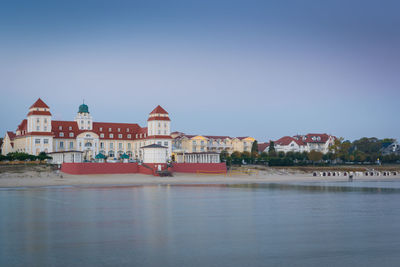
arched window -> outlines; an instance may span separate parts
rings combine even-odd
[[[114,151],[110,150],[108,154],[110,156],[108,157],[114,158],[115,156]]]
[[[88,143],[85,143],[85,147],[92,147],[92,144],[90,142],[86,142]]]

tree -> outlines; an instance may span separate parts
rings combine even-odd
[[[256,139],[252,144],[251,153],[251,154],[256,153],[260,152],[258,150],[258,143]]]
[[[270,141],[269,150],[269,155],[272,157],[276,156],[276,152],[275,148],[274,141]]]
[[[231,155],[232,163],[237,164],[239,164],[241,161],[241,153],[238,151],[234,151]]]
[[[312,161],[313,163],[321,161],[323,157],[323,153],[313,150],[308,154],[308,159]]]
[[[229,156],[229,154],[226,150],[222,150],[224,151],[221,151],[220,156],[220,160],[221,162],[225,162]]]
[[[241,157],[242,161],[247,162],[245,163],[249,163],[249,162],[251,158],[251,154],[249,152],[245,151],[241,154]]]
[[[40,152],[38,156],[37,155],[37,159],[39,159],[41,161],[48,159],[52,159],[53,158],[49,156],[44,152]]]

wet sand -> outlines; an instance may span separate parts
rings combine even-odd
[[[32,187],[53,186],[76,185],[98,186],[111,185],[160,185],[207,184],[236,184],[259,183],[276,183],[295,182],[348,181],[347,177],[340,176],[332,177],[315,177],[310,173],[272,173],[261,172],[256,175],[234,175],[230,176],[220,175],[201,175],[181,173],[175,173],[173,177],[157,177],[141,174],[124,174],[84,175],[71,175],[67,174],[26,172],[27,173],[2,173],[0,177],[0,188],[15,187]],[[400,179],[399,175],[395,176],[369,176],[355,177],[353,181],[376,181],[395,180]]]

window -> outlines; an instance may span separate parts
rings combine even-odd
[[[39,121],[41,120],[37,119],[37,123],[41,122]]]
[[[62,148],[64,147],[64,142],[62,141],[59,142],[59,147]]]
[[[167,127],[167,123],[164,123],[164,127],[166,128]]]
[[[49,140],[47,139],[43,139],[43,143],[46,144],[50,143],[49,142]]]
[[[113,143],[110,143],[110,148],[113,149]]]
[[[102,141],[100,144],[100,148],[104,149],[102,148],[104,148],[104,143]]]
[[[40,127],[38,125],[36,128],[37,131],[40,131]]]
[[[128,133],[127,138],[131,139],[131,134],[129,134]]]
[[[160,141],[157,142],[158,145],[162,145],[162,142]]]
[[[112,138],[113,138],[113,134],[109,134],[109,137]]]
[[[81,124],[84,124],[84,122],[85,121],[81,120]]]
[[[131,150],[131,143],[128,143],[128,149]]]
[[[47,131],[47,126],[44,126],[44,131]]]
[[[59,135],[60,137],[64,137],[64,133],[62,132],[60,132]]]
[[[74,143],[72,142],[69,143],[69,148],[72,149],[73,149],[74,145]]]
[[[79,146],[80,147],[82,147],[82,143],[80,141]]]
[[[122,143],[119,143],[118,146],[121,151],[122,148]]]
[[[110,150],[112,151],[109,151],[109,156],[110,158],[114,158],[115,154],[114,156],[114,151]]]
[[[40,139],[35,139],[35,144],[40,144]]]
[[[164,143],[164,146],[168,147],[168,142],[166,140]]]
[[[202,140],[201,143],[202,147],[204,144],[204,140]]]
[[[62,130],[62,126],[59,126],[59,130]]]
[[[86,134],[86,137],[90,138],[92,136],[90,134]]]
[[[69,126],[69,130],[72,130],[72,128],[73,127]]]
[[[92,144],[90,142],[86,142],[88,143],[85,143],[85,147],[92,147]]]
[[[104,134],[103,133],[99,135],[101,136],[99,137],[104,138]]]
[[[47,118],[45,118],[44,121],[45,124],[47,124]]]
[[[138,138],[138,134],[136,134],[136,138]]]
[[[120,132],[120,128],[118,128],[117,131]]]
[[[126,132],[129,132],[129,128],[128,129],[127,127]]]
[[[196,140],[192,141],[193,145],[196,145],[196,141],[194,141]]]
[[[103,131],[103,128],[101,127],[98,129],[101,131]]]
[[[159,127],[161,127],[161,123],[159,121],[158,126]]]
[[[122,138],[122,134],[120,134],[119,133],[118,138]]]
[[[167,132],[168,131],[164,130],[164,134],[167,134]]]
[[[160,135],[161,131],[159,129],[158,131],[158,135]]]
[[[140,134],[140,138],[142,138],[142,134]]]
[[[109,132],[113,131],[112,130],[112,128],[109,128]]]
[[[69,137],[74,137],[74,133],[69,133]]]

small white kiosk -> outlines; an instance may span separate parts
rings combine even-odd
[[[163,163],[163,164],[167,163],[168,153],[168,148],[157,144],[152,144],[145,146],[141,147],[142,151],[143,159],[143,163]]]

